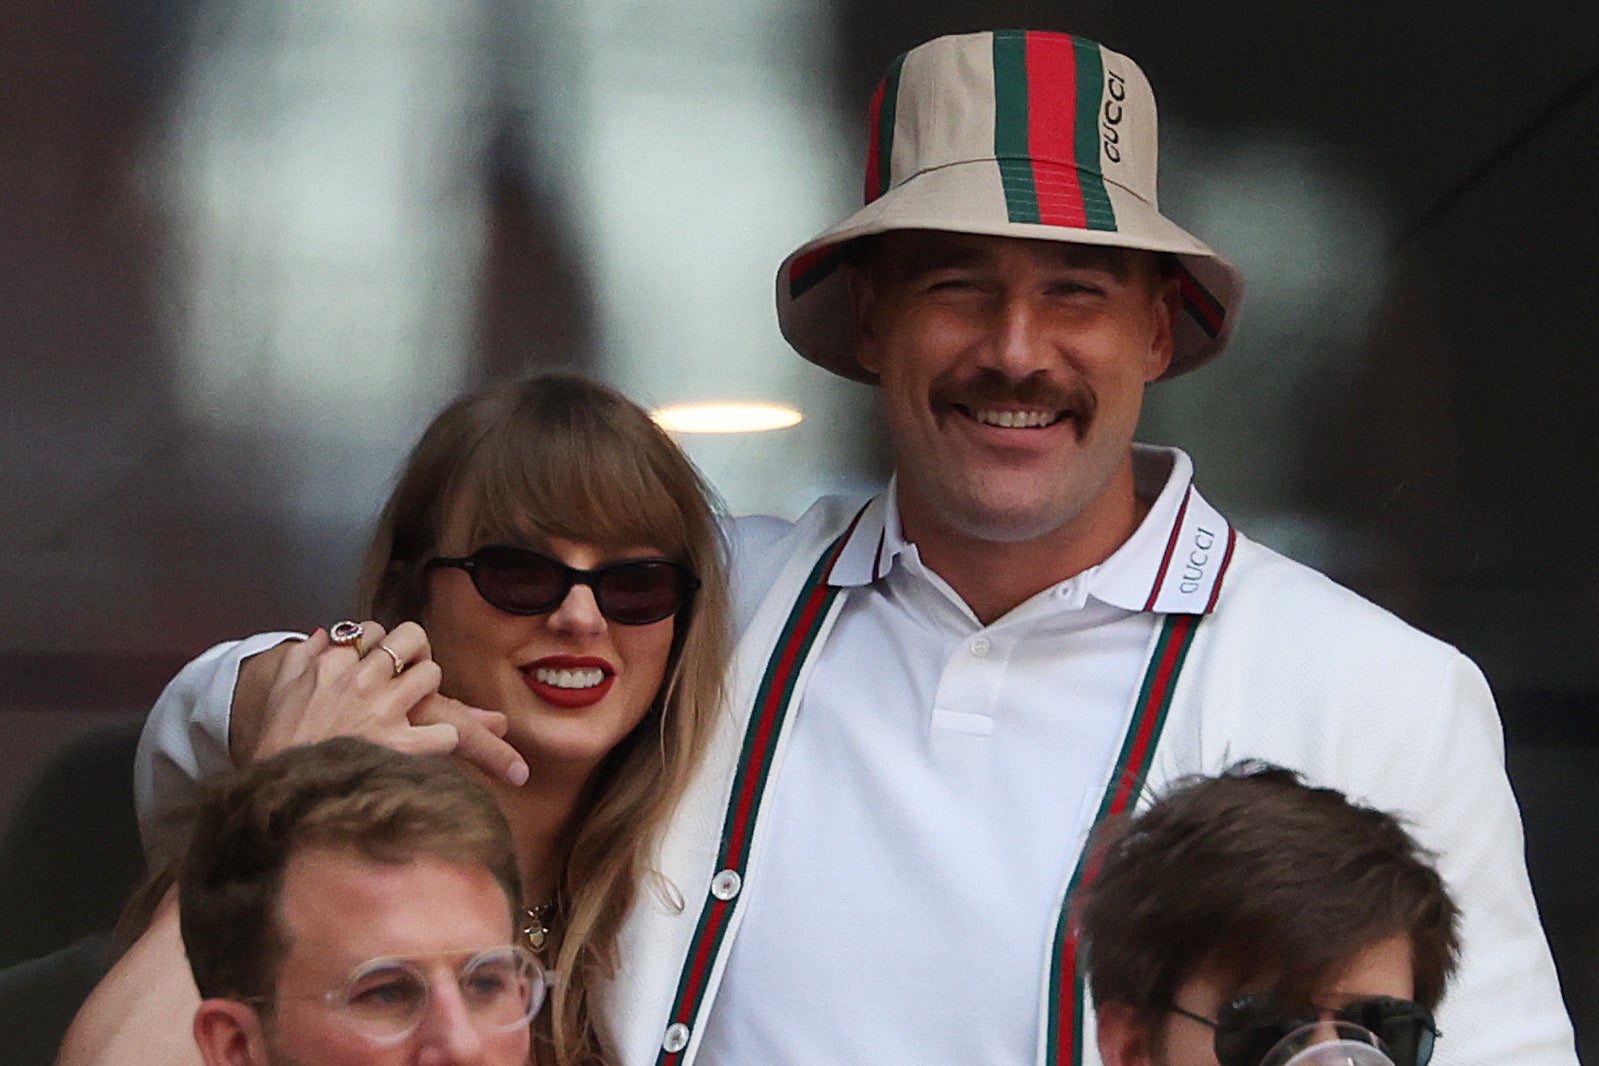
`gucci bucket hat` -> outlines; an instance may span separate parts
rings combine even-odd
[[[924,229],[1113,246],[1172,254],[1182,299],[1168,379],[1200,366],[1226,347],[1242,295],[1242,275],[1233,265],[1159,211],[1157,199],[1157,115],[1153,92],[1141,69],[1129,58],[1090,40],[1061,33],[1013,30],[938,37],[893,61],[871,100],[863,208],[796,249],[783,263],[777,277],[777,310],[782,333],[804,358],[851,379],[876,381],[854,358],[853,317],[843,263],[851,240],[892,230]]]

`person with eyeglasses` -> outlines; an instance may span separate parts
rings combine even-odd
[[[1077,915],[1094,1007],[1098,1046],[1104,1066],[1427,1066],[1439,1034],[1433,1016],[1459,960],[1458,909],[1431,859],[1393,815],[1351,802],[1337,789],[1310,787],[1292,770],[1244,761],[1218,775],[1181,780],[1142,813],[1107,824],[1097,840]]]
[[[336,738],[264,759],[216,787],[202,810],[178,879],[178,912],[182,938],[202,1001],[194,1014],[194,1039],[207,1066],[398,1066],[405,1064],[520,1066],[529,1060],[529,1020],[545,1000],[545,973],[536,956],[515,941],[523,896],[509,826],[490,792],[443,758],[409,756],[354,738]]]
[[[534,1024],[538,1061],[575,1066],[598,1061],[592,998],[622,962],[618,937],[625,915],[646,892],[653,906],[676,906],[675,888],[650,879],[662,827],[700,762],[719,708],[730,639],[722,538],[703,483],[687,458],[642,409],[608,388],[573,375],[539,375],[470,394],[447,407],[423,433],[379,519],[361,574],[362,621],[346,620],[302,634],[269,633],[215,647],[178,676],[162,699],[178,716],[153,717],[144,738],[141,788],[158,798],[140,825],[156,869],[182,844],[206,778],[294,746],[337,735],[361,736],[404,752],[446,754],[479,738],[462,760],[483,778],[511,823],[521,882],[519,941],[561,976]],[[192,737],[215,730],[218,746],[176,759],[167,726]]]

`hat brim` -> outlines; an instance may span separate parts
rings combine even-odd
[[[948,165],[917,174],[799,248],[784,261],[776,277],[779,325],[786,339],[805,358],[844,377],[875,384],[876,376],[859,365],[854,356],[854,318],[843,265],[845,245],[858,238],[896,230],[919,229],[1088,244],[1170,253],[1176,258],[1184,307],[1175,326],[1173,359],[1162,379],[1180,376],[1214,358],[1228,344],[1242,296],[1243,280],[1237,268],[1135,194],[1107,180],[1104,184],[1114,215],[1113,228],[1090,228],[1080,220],[1057,222],[1010,222],[997,159],[986,159]],[[1060,178],[1076,180],[1071,166],[1058,166]]]

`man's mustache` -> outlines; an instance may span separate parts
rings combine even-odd
[[[1089,422],[1097,407],[1097,396],[1086,384],[1057,382],[1042,375],[1033,375],[1017,380],[990,368],[983,368],[957,379],[934,381],[932,395],[934,402],[969,408],[1016,406],[1068,412],[1081,423]]]

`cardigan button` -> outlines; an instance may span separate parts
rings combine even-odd
[[[662,1046],[665,1053],[674,1054],[683,1050],[689,1042],[690,1030],[686,1024],[680,1022],[670,1025],[665,1031]]]
[[[714,876],[711,883],[711,892],[714,897],[723,901],[730,901],[740,893],[742,885],[741,875],[737,871],[730,869],[724,869]]]

